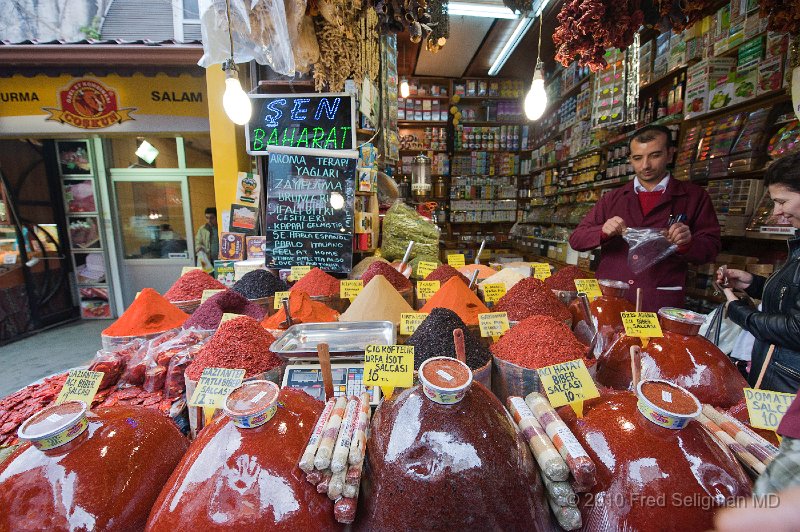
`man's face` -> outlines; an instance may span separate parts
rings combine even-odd
[[[217,221],[216,216],[215,214],[208,213],[210,214],[205,214],[205,216],[207,223],[214,227],[218,226],[217,225]]]
[[[668,164],[672,159],[674,152],[674,148],[668,146],[667,138],[665,134],[658,133],[652,140],[645,142],[640,142],[634,138],[631,143],[631,148],[630,161],[638,178],[641,182],[656,183],[660,182],[666,174]]]

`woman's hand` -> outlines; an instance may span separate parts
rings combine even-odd
[[[728,302],[739,301],[738,297],[734,294],[733,289],[732,289],[728,287],[723,289],[723,293],[724,293]]]
[[[744,290],[749,287],[753,280],[753,275],[745,271],[734,269],[729,269],[723,274],[723,268],[719,268],[717,271],[717,275],[716,280],[721,286],[725,286],[726,281],[723,277],[727,277],[727,287],[735,289]]]

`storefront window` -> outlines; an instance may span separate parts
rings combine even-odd
[[[189,257],[187,246],[186,224],[184,214],[184,200],[180,181],[115,181],[116,198],[122,232],[123,247],[126,259],[184,259]]]
[[[178,152],[176,139],[172,137],[139,136],[137,137],[122,137],[110,139],[113,164],[112,168],[178,168]],[[151,162],[137,155],[137,151],[145,141],[157,151]],[[146,151],[140,151],[140,154],[145,155]],[[149,151],[150,155],[156,152]]]
[[[211,143],[209,135],[198,135],[196,136],[188,136],[184,137],[184,143],[186,166],[188,168],[213,168],[211,152]]]

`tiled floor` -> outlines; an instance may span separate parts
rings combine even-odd
[[[0,398],[5,396],[39,379],[88,363],[101,346],[100,332],[111,324],[111,320],[83,320],[41,332],[25,339],[0,347]]]

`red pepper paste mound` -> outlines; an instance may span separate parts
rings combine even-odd
[[[565,324],[547,316],[532,316],[525,319],[505,333],[490,349],[495,356],[506,361],[527,369],[536,369],[577,359],[584,359],[587,365],[594,361],[585,360],[586,346],[577,340],[571,330]]]
[[[570,291],[576,291],[575,280],[580,279],[594,278],[593,274],[587,273],[575,266],[570,265],[560,269],[554,274],[544,280],[544,284],[549,288],[553,290]]]
[[[672,382],[688,390],[702,403],[728,408],[744,400],[743,388],[749,386],[729,358],[725,355],[711,342],[699,335],[686,336],[663,329],[664,338],[651,338],[646,348],[642,348],[641,367],[641,379],[660,379]],[[621,390],[629,389],[631,384],[630,349],[632,345],[642,345],[639,339],[622,334],[598,357],[596,379],[601,384]]]
[[[622,297],[618,297],[607,290],[602,296],[590,301],[590,310],[599,334],[595,344],[594,354],[598,355],[607,349],[617,336],[625,332],[621,317],[621,312],[635,312],[635,304]],[[577,338],[588,346],[593,336],[585,316],[580,300],[576,299],[568,306],[571,314],[573,323],[573,330]]]
[[[462,401],[453,405],[440,405],[428,399],[418,385],[379,405],[372,423],[356,524],[357,530],[513,530],[538,531],[551,530],[550,513],[538,472],[528,448],[498,399],[480,383],[474,381]]]
[[[225,416],[220,416],[202,431],[176,469],[153,507],[147,526],[148,530],[275,530],[318,531],[343,530],[334,520],[333,502],[324,494],[317,493],[315,486],[308,482],[296,463],[304,450],[323,405],[300,390],[285,388],[280,391],[277,413],[266,424],[254,429],[239,429]]]
[[[293,285],[289,290],[292,291],[296,290],[305,292],[311,296],[339,297],[340,293],[340,280],[326,273],[322,270],[318,268],[312,268],[309,272]]]
[[[412,288],[411,282],[390,264],[385,262],[376,261],[369,266],[361,278],[365,287],[375,275],[383,275],[386,279],[398,292],[408,290]]]
[[[134,300],[125,312],[110,326],[103,331],[103,335],[112,337],[129,336],[144,336],[161,332],[182,326],[189,316],[173,305],[152,288],[144,288]]]
[[[456,277],[461,280],[464,284],[468,286],[470,282],[470,280],[453,267],[447,264],[442,264],[429,274],[425,279],[427,281],[433,281],[438,280],[442,285],[451,278]]]
[[[781,446],[775,431],[756,428],[750,425],[749,413],[747,409],[746,400],[743,400],[726,411],[729,415],[735,418],[756,433],[771,443],[776,446]]]
[[[185,323],[185,328],[196,328],[208,330],[218,328],[224,313],[231,313],[249,316],[259,321],[266,315],[266,311],[259,305],[250,301],[242,295],[230,289],[224,291],[214,295],[200,305]]]
[[[542,281],[535,278],[529,277],[519,282],[510,289],[493,307],[492,312],[506,312],[510,321],[521,321],[531,316],[538,315],[549,316],[561,321],[571,320],[571,315],[568,309],[552,292]]]
[[[200,300],[204,290],[211,290],[224,289],[226,287],[208,274],[201,270],[191,270],[180,277],[176,281],[164,295],[165,298],[171,302],[179,302]]]
[[[721,502],[738,497],[750,497],[751,482],[731,453],[718,444],[699,422],[690,422],[684,429],[676,430],[659,427],[642,416],[637,409],[637,399],[631,392],[616,392],[584,403],[584,417],[578,420],[570,407],[559,409],[559,414],[595,463],[597,482],[588,494],[582,494],[579,501],[583,522],[583,530],[683,531],[712,529],[714,515]]]
[[[99,408],[89,414],[89,428],[69,444],[44,453],[27,444],[22,446],[0,465],[0,530],[113,530],[118,529],[143,530],[152,505],[190,444],[170,419],[154,411],[143,408],[118,406],[113,408]]]
[[[246,370],[245,379],[273,369],[281,365],[283,361],[269,349],[275,338],[268,332],[255,320],[247,316],[242,316],[222,323],[210,340],[204,345],[187,368],[185,374],[191,379],[197,381],[206,367],[213,367]]]

